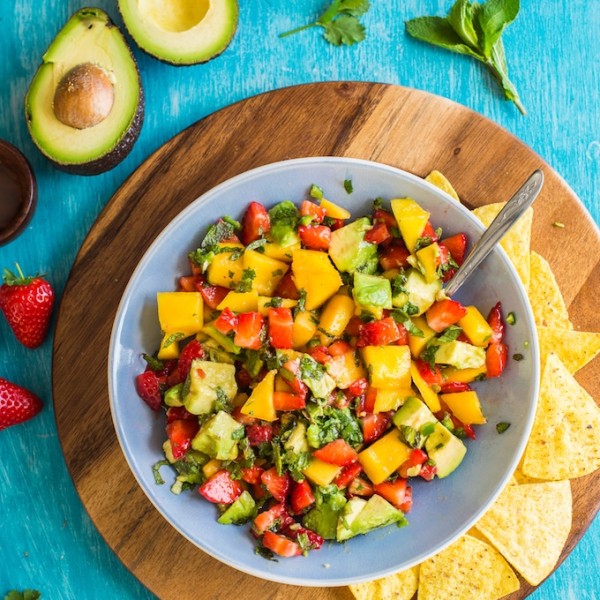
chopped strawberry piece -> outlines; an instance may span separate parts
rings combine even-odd
[[[204,278],[199,276],[196,285],[196,289],[201,293],[204,303],[208,305],[212,309],[216,309],[219,304],[220,304],[230,291],[229,289],[219,286],[213,286],[207,283]]]
[[[305,398],[308,392],[308,388],[300,379],[300,359],[295,359],[285,362],[279,372],[279,374],[284,378],[286,382],[292,389],[296,393],[300,394]]]
[[[254,425],[258,423],[258,420],[252,416],[241,413],[241,406],[236,406],[232,412],[232,417],[237,421],[242,424],[247,426],[250,425]]]
[[[309,549],[315,550],[320,549],[324,542],[323,537],[311,530],[304,527],[297,527],[293,525],[284,529],[282,533],[293,540],[297,540],[300,535],[304,535],[308,541]]]
[[[434,477],[437,472],[437,466],[434,465],[428,462],[427,462],[422,465],[421,470],[419,474],[423,479],[427,481],[431,481]]]
[[[425,313],[426,319],[428,324],[431,329],[438,333],[442,332],[443,330],[456,323],[467,314],[466,308],[457,301],[449,299],[445,299],[440,301],[436,301]]]
[[[363,323],[359,316],[353,316],[348,323],[345,331],[347,335],[352,336],[359,336],[360,327]]]
[[[394,342],[404,345],[408,343],[408,339],[406,331],[402,325],[399,326],[392,317],[387,317],[378,321],[362,323],[359,329],[359,337],[357,341],[357,347],[374,346],[381,346],[388,345]]]
[[[182,291],[189,292],[197,292],[196,284],[199,278],[193,275],[189,276],[180,277],[179,281],[179,285]]]
[[[291,349],[293,345],[293,317],[291,309],[282,307],[278,308],[268,308],[268,329],[269,341],[272,346],[277,349]]]
[[[261,204],[257,202],[251,202],[248,206],[242,218],[242,228],[240,236],[243,244],[247,245],[261,237],[271,229],[270,220],[269,215],[265,207]]]
[[[446,238],[439,243],[440,246],[444,246],[449,251],[452,258],[457,265],[461,266],[465,258],[467,246],[467,238],[464,233],[460,233],[447,238]]]
[[[284,528],[295,522],[293,518],[289,514],[286,507],[282,502],[274,505],[270,508],[258,514],[253,521],[253,530],[260,535],[267,531],[267,530]]]
[[[292,271],[288,270],[281,280],[279,282],[275,290],[274,296],[284,298],[298,300],[300,296],[297,288],[293,280]]]
[[[342,489],[347,487],[362,471],[362,465],[358,462],[344,466],[335,479],[334,483],[338,488]]]
[[[221,312],[218,318],[214,321],[214,325],[217,330],[222,334],[226,334],[233,330],[235,330],[238,324],[238,318],[236,314],[227,307]]]
[[[261,482],[261,476],[264,471],[263,467],[257,466],[242,468],[241,471],[242,480],[250,484],[257,484]]]
[[[403,268],[408,268],[410,265],[407,259],[410,255],[410,253],[402,241],[395,238],[390,244],[390,245],[380,251],[379,256],[379,262],[381,267],[384,271],[392,269]]]
[[[407,486],[406,488],[404,500],[398,508],[404,513],[409,513],[412,508],[413,499],[412,488],[411,486]]]
[[[399,478],[392,482],[386,481],[374,486],[374,491],[388,501],[395,507],[399,509],[404,502],[407,488],[407,480],[403,478]]]
[[[197,419],[191,420],[176,420],[167,424],[166,428],[166,432],[171,444],[171,448],[173,456],[177,460],[185,456],[190,447],[192,440],[199,430],[199,423]]]
[[[320,224],[326,215],[325,209],[314,203],[309,201],[304,201],[301,203],[300,212],[301,216],[308,216],[313,217],[313,222]]]
[[[340,356],[355,349],[348,343],[342,340],[337,340],[331,344],[328,348],[328,352],[330,356],[335,357]]]
[[[423,450],[419,449],[413,449],[410,454],[408,459],[402,464],[398,470],[401,477],[405,478],[409,477],[410,470],[415,467],[424,464],[428,460],[428,456]]]
[[[184,381],[188,374],[193,360],[205,358],[205,353],[199,341],[194,339],[187,344],[181,351],[177,365],[179,380]]]
[[[397,222],[393,214],[386,210],[382,209],[375,209],[373,216],[373,223],[384,223],[390,230],[398,227]]]
[[[418,358],[415,362],[418,371],[420,375],[423,379],[429,386],[436,385],[442,386],[443,381],[443,376],[440,368],[436,365],[433,369],[430,364]]]
[[[486,363],[487,377],[492,378],[499,377],[505,368],[508,358],[508,346],[503,343],[490,343],[486,350]]]
[[[279,502],[283,502],[286,498],[290,490],[291,484],[291,477],[287,472],[282,475],[278,475],[276,467],[272,467],[265,471],[261,476],[261,481],[265,486],[271,495]]]
[[[290,503],[294,513],[299,514],[315,502],[315,498],[311,487],[307,480],[302,480],[302,481],[294,483],[292,489],[290,497]]]
[[[364,400],[361,404],[362,404],[362,411],[369,413],[373,413],[374,411],[377,394],[377,389],[371,386],[369,386],[365,395]]]
[[[441,393],[445,394],[448,393],[455,393],[467,391],[471,391],[472,390],[471,386],[467,383],[459,382],[445,382],[441,384],[440,389]]]
[[[306,407],[306,394],[294,392],[275,391],[273,395],[273,403],[275,410],[286,411],[300,410]]]
[[[198,416],[191,413],[183,406],[179,406],[177,407],[169,407],[166,412],[167,424],[179,420],[187,420],[194,421],[198,422]]]
[[[328,362],[331,358],[327,347],[323,346],[315,346],[307,350],[312,358],[320,364],[324,364]]]
[[[258,350],[262,345],[261,334],[264,323],[264,318],[259,312],[246,312],[238,315],[238,324],[234,340],[235,344],[243,348]]]
[[[155,372],[149,370],[139,374],[136,378],[136,385],[137,393],[148,406],[153,410],[158,411],[161,406],[162,400],[159,379]]]
[[[392,236],[386,224],[382,222],[374,224],[371,230],[367,231],[364,238],[367,242],[379,245],[388,241],[392,239]]]
[[[301,225],[298,229],[298,233],[302,243],[305,247],[314,250],[328,250],[331,240],[331,229],[324,225],[317,225],[305,226]]]
[[[302,549],[298,543],[271,531],[266,531],[262,540],[264,547],[272,551],[273,553],[283,557],[292,557],[302,555]]]
[[[218,471],[214,474],[198,488],[199,493],[206,499],[212,503],[225,504],[231,504],[239,497],[243,490],[242,485],[236,480],[232,479],[231,475],[228,470],[223,469]]]
[[[246,434],[250,446],[257,446],[261,444],[270,442],[273,436],[273,429],[271,424],[267,423],[260,424],[252,424],[246,426]]]
[[[348,486],[347,491],[350,496],[361,496],[368,497],[374,495],[374,489],[372,484],[367,480],[359,476],[354,478]]]
[[[504,335],[505,327],[503,319],[502,312],[501,304],[499,301],[490,311],[487,320],[492,330],[492,334],[491,343],[498,343],[502,342]]]
[[[348,390],[352,396],[357,397],[365,394],[368,388],[368,380],[364,377],[356,380],[349,386]]]
[[[430,221],[429,220],[426,224],[424,229],[420,237],[423,238],[429,238],[432,242],[436,242],[438,241],[438,237]]]
[[[362,427],[364,443],[367,443],[371,442],[379,438],[388,428],[391,422],[391,416],[387,413],[378,413],[374,414],[368,414],[360,419]]]
[[[358,454],[344,439],[337,439],[327,444],[313,453],[313,456],[325,462],[340,466],[344,466],[356,462],[358,459]]]

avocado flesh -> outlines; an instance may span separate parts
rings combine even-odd
[[[428,454],[429,458],[435,462],[437,469],[437,477],[444,478],[454,471],[461,463],[466,453],[466,447],[461,440],[452,434],[445,426],[440,423],[436,423],[434,430],[427,439],[425,443],[425,448]]]
[[[125,25],[131,36],[142,50],[162,61],[177,65],[189,65],[205,62],[218,55],[228,46],[236,31],[238,19],[238,0],[199,0],[195,3],[183,0],[119,0],[118,5]]]
[[[96,8],[85,8],[74,14],[55,38],[44,55],[43,60],[32,81],[25,99],[26,120],[32,139],[41,152],[59,168],[72,173],[87,175],[97,174],[113,168],[129,153],[139,134],[144,117],[144,98],[137,66],[121,33],[114,25],[106,13]],[[58,84],[72,68],[85,63],[100,66],[108,74],[114,85],[114,101],[108,116],[96,125],[84,129],[80,129],[64,124],[55,115],[53,103]]]

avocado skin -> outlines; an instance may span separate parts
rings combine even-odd
[[[151,52],[142,46],[138,41],[127,25],[127,23],[123,17],[123,11],[121,10],[120,3],[117,3],[123,22],[129,34],[136,42],[139,48],[146,54],[160,61],[168,64],[172,66],[181,67],[193,66],[199,64],[203,64],[217,57],[225,51],[233,39],[238,29],[239,15],[239,5],[237,0],[235,4],[236,10],[236,26],[232,29],[230,37],[227,40],[220,51],[205,60],[184,62],[180,61],[174,61],[161,56],[156,53]]]
[[[123,135],[109,152],[94,160],[81,163],[62,163],[46,153],[37,143],[34,136],[31,137],[39,151],[58,169],[71,174],[88,176],[100,174],[112,169],[125,159],[140,135],[145,115],[145,96],[137,62],[131,50],[125,41],[134,67],[136,71],[139,95],[136,111],[128,128]],[[26,103],[25,108],[25,116],[28,127],[30,129],[31,116]],[[88,11],[93,15],[98,9],[84,8],[77,12],[84,14]],[[106,26],[110,28],[116,27],[110,16],[106,15],[107,19]]]

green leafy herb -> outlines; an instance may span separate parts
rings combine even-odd
[[[430,422],[425,424],[421,427],[420,432],[422,436],[426,437],[430,435],[434,432],[435,428],[435,424],[434,422]]]
[[[405,287],[407,280],[407,276],[404,272],[400,272],[391,282],[392,290],[392,295],[396,296],[402,293],[408,293]]]
[[[297,307],[296,305],[297,312],[304,312],[306,309],[306,300],[307,294],[306,290],[302,289],[299,289],[298,292],[299,297],[297,303]]]
[[[519,0],[488,0],[481,4],[464,0],[456,0],[446,18],[434,16],[419,17],[405,22],[407,33],[417,39],[444,48],[453,52],[470,56],[481,62],[491,73],[498,82],[503,91],[505,98],[514,102],[522,114],[526,113],[514,84],[509,80],[507,64],[503,42],[501,37],[505,28],[516,19],[520,6]]]
[[[524,355],[520,353],[514,353],[512,357],[515,361],[519,362],[523,360],[524,360]]]
[[[310,417],[311,423],[307,429],[307,439],[310,446],[314,448],[318,448],[341,437],[353,447],[357,447],[362,444],[363,438],[360,425],[357,419],[353,417],[349,409],[340,409],[330,406],[320,406],[312,404],[307,410]]]
[[[324,374],[326,371],[325,367],[316,361],[308,355],[303,355],[300,361],[300,373],[301,379],[314,379],[318,380],[322,379]]]
[[[401,438],[409,447],[414,448],[421,448],[423,441],[422,434],[413,427],[409,425],[401,425],[399,434]]]
[[[194,264],[205,271],[214,257],[219,251],[218,244],[227,239],[232,237],[235,230],[233,225],[223,220],[221,220],[210,226],[199,248],[190,254],[189,257]]]
[[[344,186],[344,188],[348,195],[353,193],[353,184],[351,179],[346,179],[343,184]]]
[[[451,325],[443,331],[437,339],[439,343],[444,343],[453,341],[457,339],[462,331],[461,327],[455,325]]]
[[[162,361],[155,357],[144,353],[142,356],[146,362],[149,368],[153,371],[162,371],[164,368],[164,364]]]
[[[283,301],[284,300],[280,297],[274,296],[276,297],[273,297],[267,302],[264,305],[265,308],[271,307],[274,308],[278,308],[282,306]]]
[[[275,205],[269,211],[269,216],[271,227],[269,232],[272,239],[277,243],[283,246],[288,246],[295,242],[297,238],[295,233],[300,217],[299,209],[290,201],[286,200]]]
[[[511,424],[507,422],[501,422],[496,425],[496,427],[497,433],[500,434],[504,433],[510,426]]]
[[[229,398],[225,391],[218,385],[215,390],[217,398],[214,402],[214,406],[213,408],[215,412],[222,411],[229,413],[231,413],[233,409]],[[243,427],[238,431],[242,432],[239,437],[233,439],[239,439],[243,436]],[[231,436],[234,437],[235,433]]]
[[[377,210],[382,208],[383,204],[383,199],[380,197],[379,197],[374,200],[373,201],[373,211]]]
[[[185,334],[181,332],[176,332],[167,337],[162,346],[163,350],[181,339],[185,338]]]
[[[264,246],[266,245],[267,241],[267,240],[263,238],[260,238],[250,243],[246,246],[246,250],[264,251]]]
[[[365,26],[360,22],[359,18],[370,9],[370,0],[333,0],[320,17],[313,22],[299,27],[279,35],[280,38],[286,37],[316,26],[322,27],[324,31],[324,37],[330,43],[337,46],[342,44],[351,45],[363,41],[366,36]]]
[[[155,463],[152,467],[155,483],[158,485],[162,485],[165,483],[160,473],[160,468],[163,466],[170,465],[170,461],[164,459]]]
[[[439,348],[439,345],[430,343],[426,347],[421,353],[419,357],[420,358],[429,364],[432,369],[435,369],[435,356]]]
[[[256,546],[254,552],[261,557],[273,562],[278,562],[278,559],[275,558],[273,552],[266,548],[262,546]]]
[[[240,222],[234,219],[230,216],[227,215],[223,217],[223,221],[229,224],[236,230],[241,230],[242,227]]]
[[[252,283],[256,276],[255,269],[248,268],[243,270],[241,279],[236,288],[236,292],[242,293],[251,291],[252,287]]]

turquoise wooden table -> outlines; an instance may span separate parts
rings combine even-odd
[[[504,34],[511,77],[528,111],[526,118],[502,98],[490,77],[471,61],[414,41],[404,34],[403,20],[426,14],[444,14],[451,4],[448,0],[375,0],[364,20],[369,35],[363,43],[351,48],[329,46],[316,28],[283,40],[277,34],[308,21],[323,7],[324,1],[241,0],[239,27],[231,46],[219,57],[205,65],[177,69],[143,54],[132,44],[146,92],[146,119],[139,140],[126,160],[109,173],[89,178],[65,174],[54,169],[35,148],[26,131],[23,108],[24,94],[47,46],[72,13],[85,5],[81,0],[5,0],[0,5],[0,21],[3,31],[0,41],[0,137],[18,146],[33,164],[39,187],[39,204],[32,221],[20,237],[0,249],[0,266],[12,266],[17,260],[26,271],[46,273],[60,296],[77,252],[93,222],[118,187],[144,159],[180,130],[209,114],[240,99],[285,86],[316,81],[355,80],[401,84],[444,96],[478,111],[509,130],[540,154],[573,188],[598,223],[600,219],[600,3],[569,0],[546,2],[523,0],[519,18]],[[29,351],[17,343],[4,320],[0,320],[0,375],[35,391],[44,401],[44,411],[31,422],[0,432],[0,598],[9,589],[37,588],[47,600],[102,598],[136,599],[153,597],[120,563],[92,525],[77,495],[63,460],[52,409],[51,386],[51,334],[42,347]],[[537,600],[567,598],[600,599],[600,522],[597,518],[565,563],[530,597]],[[121,24],[114,0],[95,2]]]

